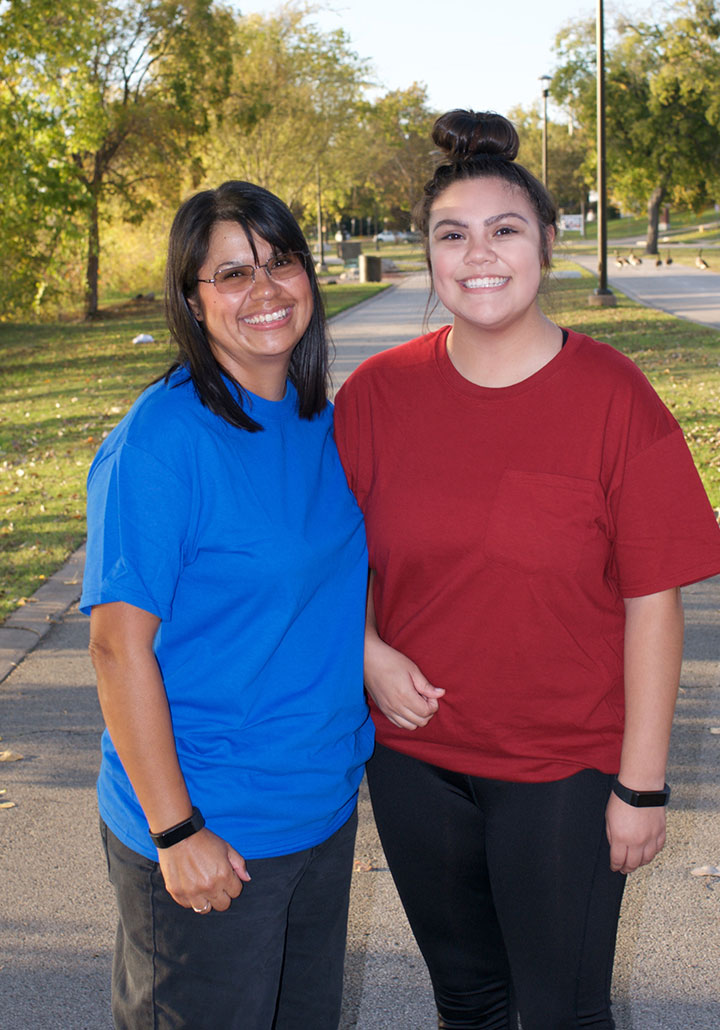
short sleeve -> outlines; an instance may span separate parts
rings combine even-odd
[[[357,390],[353,389],[354,383],[346,383],[340,390],[335,400],[334,415],[334,432],[337,447],[349,486],[362,509],[363,504],[361,484],[362,474],[361,466],[362,454],[367,451],[359,446],[359,422],[357,406]]]
[[[87,512],[88,528],[87,555],[80,608],[87,614],[95,604],[123,601],[153,613],[163,620],[171,619],[173,599],[189,538],[191,494],[188,484],[174,471],[152,454],[126,442],[116,450],[95,460],[89,475]]]
[[[622,486],[617,498],[615,560],[618,581],[622,597],[642,596],[705,579],[720,572],[720,529],[681,431],[678,427],[664,436],[632,458],[626,466]]]

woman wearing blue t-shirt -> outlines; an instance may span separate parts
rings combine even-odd
[[[113,1013],[118,1029],[336,1030],[339,1014],[357,790],[373,740],[362,688],[362,648],[367,561],[361,515],[348,489],[333,441],[323,309],[309,248],[291,212],[277,197],[250,183],[230,182],[192,197],[178,211],[171,231],[166,279],[168,322],[179,355],[165,376],[147,389],[100,448],[88,481],[88,550],[82,608],[91,613],[91,650],[106,727],[98,791],[103,836],[120,916],[113,975]]]

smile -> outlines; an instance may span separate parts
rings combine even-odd
[[[503,285],[509,281],[509,277],[484,277],[480,278],[467,279],[461,282],[465,288],[471,289],[482,288],[480,289],[498,287]]]
[[[267,325],[284,319],[291,313],[291,308],[285,308],[274,312],[266,314],[262,314],[242,319],[248,325]]]

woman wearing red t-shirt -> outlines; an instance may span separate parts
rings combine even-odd
[[[426,187],[419,215],[435,292],[454,316],[453,325],[371,358],[348,380],[336,399],[336,435],[348,478],[365,515],[372,571],[366,649],[366,680],[379,742],[367,772],[380,836],[406,912],[432,976],[441,1028],[507,1028],[522,1020],[523,1030],[612,1026],[610,984],[616,932],[625,875],[653,859],[665,842],[666,761],[681,662],[683,623],[679,587],[720,572],[720,532],[679,427],[635,365],[611,347],[553,324],[539,308],[538,292],[551,260],[557,209],[544,187],[514,160],[519,142],[513,126],[499,115],[454,111],[438,119],[432,138],[448,155]]]

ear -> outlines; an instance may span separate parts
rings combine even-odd
[[[554,226],[551,225],[544,228],[545,236],[545,245],[544,249],[545,253],[543,257],[542,263],[547,269],[551,265],[553,253],[553,249],[556,238],[556,231]]]
[[[188,296],[186,299],[188,306],[198,322],[203,322],[203,313],[199,302],[196,296]]]

